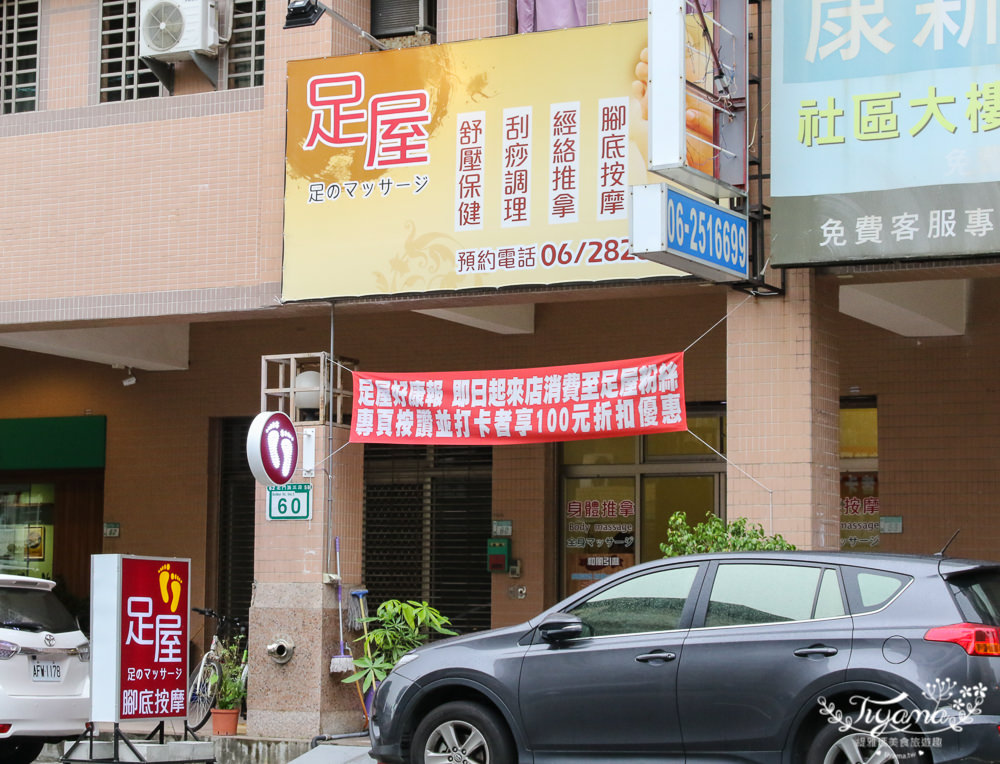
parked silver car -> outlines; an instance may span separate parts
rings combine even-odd
[[[0,574],[0,761],[4,764],[27,764],[35,760],[48,740],[54,742],[79,735],[84,731],[90,715],[89,643],[76,622],[53,591],[54,582],[30,577]]]
[[[370,728],[373,758],[386,764],[523,764],[639,762],[765,764],[914,764],[1000,761],[1000,564],[938,557],[822,552],[763,552],[687,556],[638,565],[594,584],[524,624],[435,642],[405,655],[376,692]]]

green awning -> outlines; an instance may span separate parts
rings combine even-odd
[[[0,470],[66,469],[71,468],[103,468],[105,464],[106,434],[106,416],[81,416],[42,418],[0,419]]]

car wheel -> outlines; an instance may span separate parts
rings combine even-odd
[[[891,743],[899,736],[895,736],[892,741],[868,732],[851,729],[841,731],[838,724],[826,724],[815,738],[809,748],[805,764],[899,764],[899,760]],[[926,762],[930,764],[930,758],[923,759],[917,758],[914,763]]]
[[[21,738],[13,737],[0,741],[0,760],[6,764],[29,764],[37,758],[43,749],[44,741],[36,738]]]
[[[512,764],[516,759],[514,748],[506,725],[497,713],[481,705],[471,702],[458,701],[445,704],[431,711],[418,725],[413,738],[410,760],[411,764],[438,764],[442,762],[453,764]]]

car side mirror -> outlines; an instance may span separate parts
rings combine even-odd
[[[551,643],[558,643],[583,636],[583,623],[579,617],[568,613],[555,613],[546,617],[538,627],[541,638],[545,641]]]

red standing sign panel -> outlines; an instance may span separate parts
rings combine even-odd
[[[120,623],[120,719],[160,719],[186,716],[186,688],[188,665],[189,560],[122,557],[121,578],[122,589]]]

